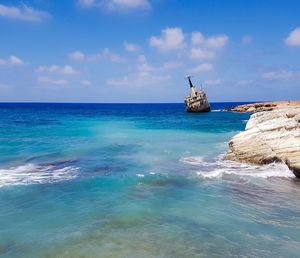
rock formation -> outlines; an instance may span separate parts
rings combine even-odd
[[[240,133],[233,137],[229,143],[229,150],[224,159],[242,162],[257,164],[266,164],[274,162],[283,162],[292,170],[296,177],[300,177],[300,105],[295,104],[293,105],[289,103],[288,105],[281,104],[274,106],[267,106],[273,110],[269,111],[265,111],[252,114],[246,126],[245,131]],[[256,106],[252,104],[254,108],[261,108],[261,106]]]
[[[240,105],[233,107],[227,110],[227,111],[236,112],[250,112],[252,113],[264,111],[270,111],[277,108],[289,106],[300,105],[300,101],[279,101],[275,102],[261,102],[248,104]]]

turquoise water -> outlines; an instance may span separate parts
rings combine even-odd
[[[235,134],[244,128],[249,115],[218,111],[233,104],[213,103],[214,112],[203,114],[189,114],[184,112],[184,106],[180,104],[130,104],[0,104],[0,257],[299,257],[300,249],[300,183],[284,165],[271,165],[259,167],[223,161],[221,156],[227,151],[227,142]]]

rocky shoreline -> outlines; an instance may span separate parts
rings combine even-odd
[[[238,112],[253,112],[246,126],[245,131],[234,136],[229,143],[229,150],[225,156],[225,159],[230,160],[261,165],[276,162],[283,162],[292,170],[296,177],[300,178],[300,101],[291,101],[289,102],[274,102],[256,103],[238,106],[231,109],[231,111]]]
[[[234,112],[246,112],[253,113],[265,111],[271,111],[275,109],[282,108],[290,106],[300,106],[300,101],[276,101],[274,102],[260,102],[247,104],[241,105],[236,106],[228,109],[227,111]]]

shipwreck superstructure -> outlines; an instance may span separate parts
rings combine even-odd
[[[210,112],[211,109],[206,94],[202,89],[198,91],[194,85],[192,83],[190,77],[192,76],[187,76],[188,82],[189,80],[190,90],[190,95],[185,98],[186,110],[188,112],[196,112],[194,113],[203,112]]]

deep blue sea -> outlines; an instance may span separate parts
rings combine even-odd
[[[212,103],[213,112],[197,114],[186,113],[183,104],[81,104],[1,103],[0,108],[0,257],[146,257],[182,258],[186,257],[300,257],[300,183],[284,165],[274,164],[261,167],[225,161],[221,158],[228,149],[227,144],[231,137],[243,129],[250,115],[219,111],[238,103]]]

